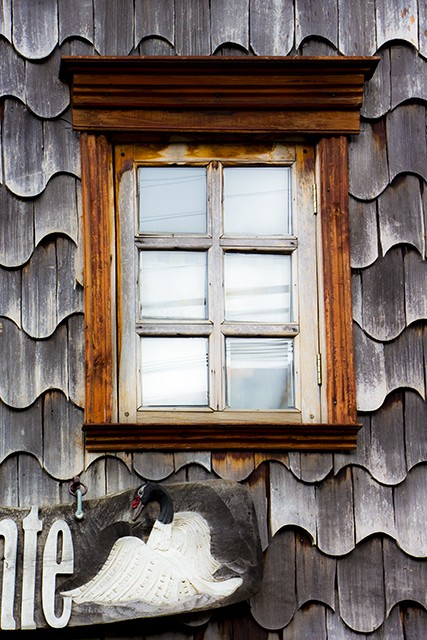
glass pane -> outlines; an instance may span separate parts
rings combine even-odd
[[[138,171],[139,193],[139,233],[206,233],[206,169],[202,167],[140,167]]]
[[[207,302],[206,269],[207,254],[200,252],[176,251],[140,251],[140,319],[206,319]]]
[[[204,338],[149,338],[143,337],[141,341],[141,394],[143,407],[160,406],[208,406],[208,340]]]
[[[294,407],[293,343],[291,339],[273,339],[229,338],[226,343],[227,406],[231,409],[277,409],[289,409]]]
[[[224,256],[225,300],[225,319],[230,321],[253,322],[284,323],[291,321],[291,256],[287,255],[227,253]]]
[[[286,235],[291,233],[290,218],[290,167],[243,167],[241,168],[225,168],[224,173],[224,233],[230,235]]]

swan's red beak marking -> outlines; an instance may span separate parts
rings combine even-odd
[[[140,496],[136,495],[133,500],[132,503],[132,508],[134,511],[132,518],[135,521],[138,517],[143,509],[145,505],[145,503],[141,501],[141,500]]]

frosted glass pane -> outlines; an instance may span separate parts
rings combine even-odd
[[[139,193],[139,233],[206,233],[206,169],[202,167],[140,167],[138,171]]]
[[[287,255],[227,253],[224,256],[225,306],[225,319],[230,321],[278,323],[291,322],[291,257]]]
[[[207,254],[200,252],[176,251],[141,251],[140,256],[140,319],[205,319],[207,311],[207,283],[206,268]]]
[[[228,338],[226,342],[226,348],[227,406],[232,409],[278,409],[289,409],[294,407],[293,345],[292,339],[260,339]]]
[[[143,407],[160,406],[208,406],[208,342],[206,338],[143,338],[141,340],[141,394]]]
[[[290,218],[290,169],[286,167],[248,167],[236,168],[232,167],[224,169],[224,233],[230,235],[286,235],[291,233]]]

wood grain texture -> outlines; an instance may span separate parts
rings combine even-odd
[[[213,54],[223,43],[231,43],[239,45],[248,51],[249,45],[249,0],[236,0],[232,3],[227,2],[227,0],[211,0],[210,6],[211,20],[211,46]]]
[[[377,48],[376,43],[375,18],[375,4],[374,0],[366,0],[362,3],[356,2],[348,2],[345,0],[338,0],[339,32],[339,49],[342,54],[347,55],[370,55],[374,54]]]
[[[79,37],[93,43],[94,37],[94,27],[93,4],[93,0],[79,0],[78,11],[76,8],[74,0],[58,0],[59,41],[60,45],[68,38]]]
[[[407,636],[414,640],[423,640],[427,631],[427,613],[422,608],[408,607],[404,613],[404,625],[406,630]]]
[[[311,539],[301,533],[295,534],[296,552],[296,589],[298,610],[303,605],[312,601],[321,602],[327,605],[333,610],[335,609],[335,592],[336,570],[337,563],[336,559],[323,554],[314,546]]]
[[[11,270],[0,268],[0,315],[11,320],[19,327],[21,322],[21,298],[22,284],[21,285],[22,275],[20,270]]]
[[[386,638],[396,640],[404,640],[404,631],[400,616],[400,612],[397,606],[384,621],[383,625],[379,629],[368,635],[353,631],[343,622],[339,614],[327,610],[327,628],[328,638],[343,640],[382,640]]]
[[[420,320],[425,320],[427,317],[427,297],[424,295],[425,291],[425,283],[427,280],[427,262],[421,257],[417,251],[409,250],[404,253],[405,292],[405,312],[407,325]]]
[[[24,106],[13,100],[5,100],[3,136],[4,152],[8,155],[4,165],[5,183],[15,195],[23,197],[32,197],[42,193],[48,181],[55,173],[64,172],[80,176],[80,163],[78,141],[78,135],[72,129],[66,119],[51,120],[44,123],[32,115]],[[29,139],[33,140],[30,146],[25,143]]]
[[[143,453],[135,453],[133,456],[133,467],[141,476],[150,480],[158,481],[166,478],[174,472],[174,460],[173,453],[151,452],[147,452]]]
[[[43,65],[29,61],[26,64],[26,77],[25,81],[26,89],[26,103],[29,109],[39,117],[48,119],[56,117],[66,110],[69,105],[70,99],[70,92],[69,87],[58,78],[61,55],[58,48],[54,52]]]
[[[36,338],[44,338],[53,333],[57,326],[57,315],[56,294],[57,290],[56,273],[56,242],[47,242],[37,248],[29,262],[22,270],[22,301],[23,327],[27,334]]]
[[[337,0],[328,0],[325,2],[319,3],[314,0],[297,0],[295,7],[295,17],[296,21],[295,32],[295,44],[298,49],[304,39],[309,36],[319,36],[328,41],[337,48],[338,42],[338,11]]]
[[[43,453],[43,443],[42,418],[43,402],[40,398],[26,410],[19,412],[15,411],[0,401],[0,422],[2,426],[2,433],[0,441],[0,453],[1,469],[5,464],[5,459],[10,455],[19,451],[24,451],[32,455],[41,461]]]
[[[2,39],[0,42],[0,54],[2,62],[0,69],[0,96],[13,96],[25,103],[25,62],[15,51],[12,45]]]
[[[254,458],[253,453],[241,452],[225,453],[227,452],[216,453],[212,453],[212,470],[218,474],[221,478],[237,481],[241,481],[247,478],[254,469]]]
[[[69,237],[77,247],[80,243],[79,212],[80,183],[74,176],[59,174],[51,179],[40,196],[34,200],[34,241],[37,246],[46,236],[60,234]],[[31,226],[31,218],[26,223]]]
[[[56,391],[50,391],[43,396],[43,416],[35,430],[43,440],[43,456],[39,458],[47,472],[55,479],[66,480],[81,472],[84,468],[84,450],[81,426],[83,419],[83,410],[75,405],[61,393]],[[68,451],[66,456],[58,455],[58,452]]]
[[[417,393],[410,391],[404,392],[405,404],[404,410],[405,424],[405,446],[408,470],[417,464],[427,459],[427,404]]]
[[[94,16],[94,42],[95,48],[101,56],[110,55],[128,55],[134,46],[134,5],[126,0],[93,0]]]
[[[376,0],[376,20],[377,42],[377,48],[380,48],[385,42],[393,40],[406,40],[414,46],[418,47],[418,4],[417,0]]]
[[[401,387],[409,387],[415,389],[424,398],[426,393],[424,384],[425,376],[425,366],[423,354],[423,345],[425,338],[425,326],[419,325],[408,327],[394,342],[384,344],[385,371],[388,389],[395,389]]]
[[[421,182],[417,176],[405,173],[396,177],[393,181],[378,198],[378,214],[380,242],[384,255],[394,246],[402,243],[414,246],[423,257],[425,250],[425,242],[423,206],[421,192]]]
[[[424,105],[418,104],[405,104],[398,107],[387,115],[387,145],[391,180],[399,174],[408,172],[415,173],[427,180],[427,138],[425,134],[425,125],[426,109]],[[408,144],[408,140],[417,140],[417,145]]]
[[[364,200],[370,200],[378,196],[385,188],[389,182],[386,131],[385,122],[383,119],[373,123],[362,122],[359,136],[350,140],[349,145],[349,193],[355,197]]]
[[[212,53],[211,46],[210,5],[209,0],[175,0],[175,48],[177,56],[205,56]]]
[[[427,70],[425,62],[418,54],[416,50],[409,46],[394,46],[390,48],[391,66],[391,73],[393,78],[399,78],[399,82],[393,82],[391,96],[391,107],[394,108],[401,103],[410,99],[415,99],[427,100]]]
[[[352,468],[354,492],[356,544],[376,533],[382,532],[396,539],[396,531],[394,523],[394,508],[392,487],[385,486],[374,480],[370,474],[364,469],[356,466]]]
[[[427,537],[425,531],[425,523],[427,520],[427,497],[426,466],[420,465],[411,470],[404,482],[394,488],[394,499],[397,536],[400,548],[408,554],[415,557],[427,558]]]
[[[318,453],[309,453],[289,452],[289,467],[293,474],[299,479],[305,482],[313,483],[323,480],[331,470],[333,465],[333,461],[332,454]]]
[[[0,6],[0,34],[2,35],[10,42],[12,38],[12,10],[11,12],[12,4],[12,0],[3,0]]]
[[[357,398],[357,406],[359,411],[373,411],[379,408],[382,404],[388,391],[385,370],[384,346],[371,340],[356,324],[353,329],[356,380]]]
[[[355,269],[361,269],[370,266],[378,258],[378,233],[377,206],[376,202],[364,202],[356,199],[350,196],[349,201],[350,246],[351,248],[351,266]]]
[[[322,139],[319,144],[320,211],[322,229],[323,247],[328,249],[323,251],[323,283],[325,302],[325,320],[326,350],[328,355],[326,379],[328,403],[328,419],[333,422],[354,422],[356,417],[356,395],[354,374],[351,304],[350,260],[348,208],[347,140],[343,137]]]
[[[271,630],[280,629],[288,625],[296,610],[296,594],[294,589],[295,579],[295,540],[293,531],[279,531],[273,538],[265,554],[264,565],[264,572],[259,592],[251,599],[251,611],[254,618],[263,628]],[[281,577],[280,581],[276,580],[278,573]]]
[[[316,496],[318,543],[319,548],[325,553],[332,555],[343,555],[351,551],[354,547],[355,538],[353,513],[354,501],[351,473],[350,469],[346,469],[337,476],[327,478],[319,487],[316,492]]]
[[[284,633],[286,633],[286,640],[300,640],[303,638],[316,638],[316,640],[327,640],[326,619],[327,608],[316,603],[311,603],[296,611],[293,619],[287,627]],[[272,640],[276,640],[274,637]]]
[[[161,38],[167,40],[170,45],[174,44],[174,0],[163,0],[161,4],[155,0],[136,0],[135,5],[135,43],[136,47],[144,38]]]
[[[50,388],[59,389],[67,393],[68,386],[67,363],[67,331],[64,324],[57,328],[50,341],[34,340],[30,338],[11,321],[4,318],[1,320],[2,330],[0,337],[0,360],[9,364],[0,379],[0,398],[8,405],[17,409],[29,407],[43,392]],[[25,367],[22,366],[22,361],[26,363]]]
[[[72,402],[80,408],[84,407],[85,391],[84,342],[84,328],[85,324],[83,314],[73,314],[66,320],[68,346],[67,344],[68,362],[68,395]]]
[[[427,563],[418,561],[408,556],[399,549],[395,543],[387,538],[383,540],[384,574],[386,615],[389,615],[393,607],[399,602],[405,600],[419,603],[422,607],[427,608],[427,595],[425,587],[427,579]]]
[[[401,393],[398,391],[386,398],[382,407],[371,416],[371,423],[365,434],[363,434],[360,460],[378,482],[388,485],[394,485],[403,481],[407,472],[404,444],[404,429],[403,406]]]
[[[270,534],[274,536],[279,529],[292,525],[303,528],[309,533],[313,540],[316,540],[317,531],[318,509],[316,501],[315,488],[313,485],[307,485],[298,481],[293,474],[280,464],[273,462],[270,465]]]
[[[272,56],[283,55],[287,55],[292,48],[293,44],[294,28],[294,3],[286,2],[282,0],[265,0],[261,3],[256,0],[250,0],[249,16],[250,20],[250,42],[251,48],[256,55],[267,55]]]
[[[382,545],[380,539],[372,539],[357,546],[353,553],[339,561],[337,565],[337,579],[340,604],[340,614],[344,622],[351,628],[359,632],[370,633],[379,627],[384,621],[384,570],[382,560]]]
[[[57,0],[44,0],[40,2],[23,3],[18,0],[12,0],[13,24],[13,42],[16,49],[24,58],[35,59],[43,59],[51,53],[58,41],[58,25],[57,4]],[[32,24],[32,29],[27,27]]]
[[[21,266],[28,260],[34,248],[34,210],[32,201],[18,199],[12,194],[7,189],[4,185],[0,185],[0,208],[1,212],[0,221],[0,265],[11,268]]]
[[[362,327],[370,337],[382,342],[389,341],[397,337],[405,327],[405,304],[404,265],[402,251],[399,247],[390,250],[384,258],[378,258],[375,263],[361,273],[362,304],[363,314],[363,323]]]
[[[81,149],[83,184],[83,199],[85,250],[85,320],[87,328],[85,332],[85,361],[86,375],[85,418],[87,422],[108,421],[112,419],[113,403],[112,393],[113,377],[112,344],[112,331],[111,254],[113,227],[112,217],[112,204],[113,200],[112,185],[108,180],[112,159],[111,147],[104,137],[84,134],[81,137]]]
[[[374,75],[366,85],[363,105],[361,111],[361,115],[365,118],[370,119],[382,117],[389,111],[391,102],[391,92],[392,78],[391,73],[390,50],[386,48],[380,52],[381,58]]]

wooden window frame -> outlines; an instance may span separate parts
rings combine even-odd
[[[85,347],[86,381],[84,430],[87,450],[92,451],[178,450],[343,450],[355,448],[358,429],[353,355],[348,208],[348,162],[347,135],[358,133],[364,82],[371,77],[379,59],[362,57],[286,58],[240,57],[186,57],[124,58],[64,57],[61,66],[61,77],[71,82],[73,127],[81,132],[82,182],[84,222],[85,302]],[[115,207],[113,169],[114,143],[187,136],[193,142],[201,135],[218,139],[262,140],[315,139],[318,170],[318,206],[322,229],[326,364],[327,423],[315,424],[226,421],[200,426],[195,418],[182,422],[166,420],[164,425],[113,423],[116,385],[115,323],[120,324],[120,308],[116,312],[114,282]]]

